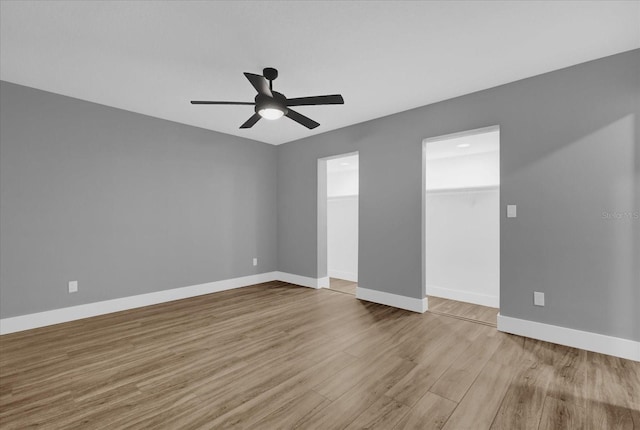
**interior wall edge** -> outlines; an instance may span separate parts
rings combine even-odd
[[[286,272],[278,271],[276,274],[277,280],[293,284],[316,289],[329,288],[329,276],[324,277],[314,278],[303,276]]]
[[[362,300],[407,310],[419,313],[425,313],[428,309],[428,300],[426,297],[421,299],[394,294],[381,291],[368,289],[358,286],[356,289],[356,298]]]

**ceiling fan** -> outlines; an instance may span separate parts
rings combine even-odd
[[[283,94],[273,90],[273,82],[278,76],[278,70],[269,67],[262,70],[264,75],[258,75],[250,73],[243,73],[258,92],[253,102],[213,101],[191,101],[191,104],[198,105],[254,105],[255,113],[244,123],[240,127],[241,129],[250,128],[254,125],[262,118],[273,120],[286,116],[309,129],[313,129],[321,124],[289,108],[293,106],[326,105],[337,104],[344,104],[343,98],[340,94],[292,98],[288,98]]]

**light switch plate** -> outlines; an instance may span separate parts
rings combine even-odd
[[[517,205],[507,205],[507,218],[516,218],[517,216]]]
[[[539,306],[545,306],[545,294],[542,292],[534,292],[534,305]]]

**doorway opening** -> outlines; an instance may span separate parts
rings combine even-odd
[[[424,140],[424,269],[425,289],[430,311],[495,326],[499,308],[500,288],[500,202],[500,131],[498,125]]]
[[[326,244],[326,272],[329,278],[329,288],[333,291],[354,295],[355,297],[358,279],[358,222],[359,200],[359,158],[358,153],[350,153],[319,160],[319,182],[324,182],[325,192],[318,195],[323,197],[324,205],[319,204],[319,218],[324,217],[326,221],[326,234],[323,238]],[[324,170],[324,179],[320,174]]]

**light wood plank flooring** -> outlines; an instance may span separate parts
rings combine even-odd
[[[330,288],[332,291],[336,291],[348,294],[355,296],[358,283],[354,282],[335,278],[330,278]]]
[[[202,429],[248,428],[265,429],[355,429],[360,428],[473,430],[494,429],[640,429],[640,363],[504,334],[487,325],[430,313],[418,314],[354,299],[348,295],[272,282],[0,337],[0,428],[8,430],[38,427],[49,429]]]
[[[496,327],[497,323],[497,319],[498,309],[474,304],[451,300],[432,296],[428,296],[428,303],[429,311],[435,313],[452,316],[473,321],[487,324]]]

